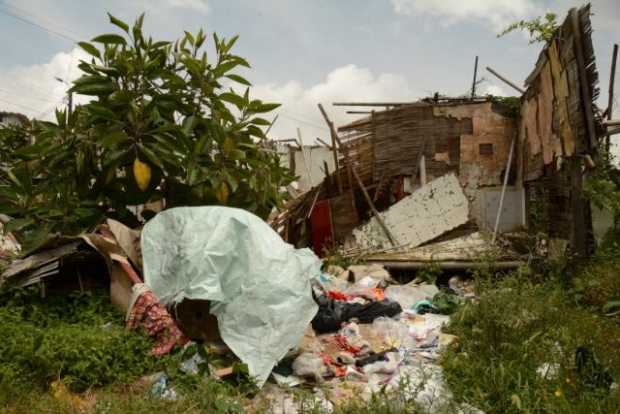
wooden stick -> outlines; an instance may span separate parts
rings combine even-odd
[[[618,44],[614,44],[613,48],[611,68],[608,95],[607,120],[611,121],[613,114],[613,103],[615,80],[616,66],[617,62],[618,48]],[[609,154],[610,146],[610,135],[606,135],[606,150]]]
[[[473,80],[472,87],[471,96],[472,100],[475,96],[476,88],[477,75],[478,61],[478,56],[475,57],[475,62]]]
[[[586,66],[583,47],[583,43],[581,33],[581,26],[579,20],[579,15],[577,9],[574,8],[569,11],[571,20],[574,37],[575,54],[578,65],[578,71],[581,94],[581,98],[586,118],[586,128],[589,138],[590,150],[596,150],[597,144],[596,134],[594,124],[594,117],[592,109],[592,96],[591,98],[586,71]]]
[[[603,121],[603,125],[607,127],[614,126],[620,126],[620,119],[615,120],[611,120],[605,120]]]
[[[519,93],[524,94],[525,92],[524,90],[515,85],[515,84],[504,77],[491,68],[490,67],[486,67],[487,72],[488,71],[507,84],[519,92]]]
[[[334,146],[330,145],[324,141],[320,138],[317,137],[317,141],[322,144],[326,147],[331,150],[334,148],[332,147]]]
[[[336,106],[358,106],[362,107],[383,106],[399,106],[406,105],[409,103],[403,102],[336,102],[331,105]]]
[[[267,135],[278,118],[279,114],[276,114],[274,118],[266,130],[264,135],[267,136]]]
[[[339,167],[337,151],[337,145],[338,138],[332,121],[330,120],[321,103],[319,103],[318,106],[319,109],[330,130],[330,133],[332,141],[332,149],[335,166],[335,172],[339,194],[342,194],[342,184],[339,171]]]
[[[620,128],[614,128],[616,129],[609,130],[607,131],[607,135],[609,136],[613,135],[618,134],[620,133]]]
[[[320,187],[321,186],[317,187],[316,193],[307,216],[307,219],[310,219],[311,215],[318,200],[319,195],[321,191],[320,192]]]
[[[507,165],[504,177],[504,180],[500,197],[499,207],[497,212],[493,235],[492,240],[492,244],[495,243],[499,226],[500,219],[504,201],[505,193],[508,182],[515,144],[516,134],[514,135],[511,143]]]
[[[386,236],[392,245],[393,246],[397,246],[394,238],[385,224],[381,218],[368,193],[355,168],[352,168],[352,172],[367,202],[369,207]]]
[[[370,114],[373,112],[371,111],[346,111],[346,114]]]

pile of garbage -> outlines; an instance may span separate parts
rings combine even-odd
[[[142,329],[154,338],[153,355],[164,355],[178,348],[189,355],[180,368],[192,375],[207,372],[218,378],[233,374],[235,365],[218,369],[209,366],[208,358],[196,349],[235,357],[262,391],[256,398],[268,400],[272,413],[289,412],[295,404],[290,388],[303,387],[316,390],[318,401],[327,409],[355,398],[370,399],[378,390],[398,389],[406,379],[411,394],[422,407],[433,410],[453,403],[437,362],[440,350],[458,341],[456,337],[440,332],[459,302],[473,295],[467,283],[455,277],[443,292],[430,283],[398,285],[380,265],[358,265],[344,269],[332,266],[322,272],[322,263],[310,249],[296,249],[286,242],[264,221],[244,210],[224,207],[174,207],[159,213],[140,230],[130,229],[115,220],[108,220],[91,233],[75,237],[61,237],[50,241],[27,257],[13,262],[0,277],[1,285],[26,286],[39,283],[51,289],[82,289],[108,282],[111,299],[125,314],[127,329]],[[177,398],[173,386],[163,373],[153,378],[152,394],[165,399]]]
[[[420,407],[429,411],[452,409],[463,412],[479,412],[471,407],[456,405],[444,381],[438,361],[441,350],[457,344],[458,338],[450,334],[442,333],[441,329],[459,302],[471,296],[471,286],[459,277],[454,277],[445,291],[440,291],[435,285],[413,282],[403,285],[396,284],[385,269],[378,265],[355,265],[346,270],[332,266],[313,282],[313,294],[319,306],[318,312],[296,351],[280,362],[274,369],[272,376],[281,389],[303,386],[315,388],[316,397],[327,409],[354,400],[369,401],[374,393],[391,391],[408,393]],[[274,413],[295,412],[291,395],[274,390],[275,386],[269,385],[268,397]]]

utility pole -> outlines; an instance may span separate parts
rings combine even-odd
[[[471,94],[471,99],[473,100],[475,97],[476,88],[477,78],[478,58],[478,56],[475,57],[475,62],[473,80]]]
[[[66,85],[69,86],[69,88],[67,92],[68,104],[68,116],[69,118],[72,114],[73,110],[73,94],[71,90],[70,85],[71,86],[68,82],[63,79],[59,77],[54,77],[57,81]]]

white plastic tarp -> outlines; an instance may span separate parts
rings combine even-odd
[[[178,207],[161,212],[145,225],[141,240],[145,281],[164,305],[178,304],[185,298],[211,301],[211,313],[217,317],[221,337],[230,348],[248,367],[250,373],[261,387],[276,363],[291,349],[298,345],[306,328],[317,312],[317,306],[312,297],[310,280],[320,275],[321,261],[308,249],[296,249],[282,240],[279,235],[262,220],[249,212],[234,208],[210,206],[206,207]]]

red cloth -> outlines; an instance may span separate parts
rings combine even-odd
[[[339,291],[327,291],[327,296],[332,299],[335,300],[341,301],[345,301],[349,300],[349,296]]]
[[[346,367],[340,365],[336,362],[334,361],[332,357],[326,354],[321,354],[323,361],[333,372],[336,377],[342,377],[346,375]]]
[[[326,247],[327,249],[333,239],[332,221],[329,200],[327,199],[317,201],[312,211],[310,218],[311,238],[314,251],[320,257],[324,256]]]
[[[343,350],[347,352],[351,353],[355,355],[359,354],[361,352],[361,348],[355,346],[350,344],[345,336],[340,334],[336,334],[335,337],[336,342],[339,347]]]
[[[136,301],[132,309],[126,324],[127,329],[136,329],[140,327],[144,328],[148,335],[155,338],[155,343],[151,352],[155,355],[163,355],[170,352],[176,346],[182,346],[188,342],[188,338],[181,332],[169,313],[166,308],[162,305],[150,290],[141,294]]]

